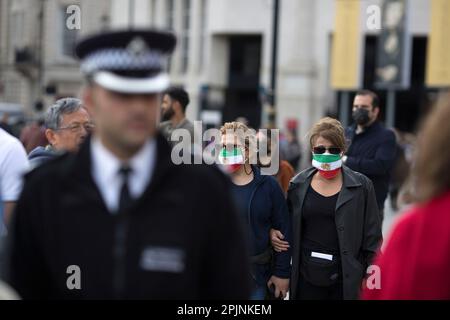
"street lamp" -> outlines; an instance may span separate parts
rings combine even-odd
[[[271,63],[271,67],[270,88],[268,94],[268,99],[269,107],[268,105],[267,115],[268,127],[274,128],[276,125],[276,98],[277,76],[277,63],[278,41],[278,35],[279,13],[279,9],[280,5],[279,0],[273,0],[273,9],[272,32],[272,46]]]

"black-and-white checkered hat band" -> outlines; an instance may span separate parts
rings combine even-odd
[[[165,59],[174,49],[176,42],[176,38],[172,33],[163,31],[142,29],[143,30],[118,30],[96,34],[88,37],[80,41],[75,48],[75,53],[81,61],[81,71],[88,79],[101,86],[110,90],[127,93],[146,93],[161,92],[169,86],[169,77],[163,70]]]
[[[148,51],[138,54],[134,54],[125,49],[114,48],[112,49],[106,49],[94,52],[88,55],[82,62],[80,67],[82,72],[88,75],[100,70],[119,71],[146,70],[152,70],[156,72],[160,71],[163,67],[162,64],[163,58],[160,52],[154,51]]]

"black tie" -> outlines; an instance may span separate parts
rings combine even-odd
[[[123,166],[119,171],[119,173],[122,177],[123,181],[120,192],[119,197],[119,212],[123,213],[124,212],[129,208],[132,203],[132,198],[129,191],[128,181],[129,175],[132,171],[131,168]]]
[[[128,219],[128,215],[126,212],[132,203],[132,199],[129,192],[128,181],[129,175],[132,170],[126,166],[120,167],[119,173],[122,178],[122,185],[120,190],[119,199],[118,217],[115,236],[114,257],[115,261],[114,262],[116,266],[114,276],[114,284],[115,298],[119,299],[123,299],[125,284],[126,270],[125,265],[125,261],[127,245]]]

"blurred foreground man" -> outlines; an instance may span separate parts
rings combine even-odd
[[[166,89],[169,83],[168,76],[162,71],[163,57],[174,50],[175,38],[172,34],[154,31],[137,30],[110,33],[89,37],[77,45],[76,54],[81,60],[81,67],[89,82],[82,99],[96,122],[95,132],[76,155],[69,154],[42,166],[28,176],[15,213],[12,230],[8,282],[24,298],[115,299],[246,299],[249,293],[248,269],[241,231],[228,189],[228,182],[217,169],[196,165],[174,165],[170,157],[170,148],[166,140],[156,132],[159,115],[159,93]]]

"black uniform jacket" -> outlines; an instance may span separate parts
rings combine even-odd
[[[170,157],[171,149],[163,137],[157,136],[157,157],[151,181],[141,197],[134,202],[129,211],[119,214],[109,212],[91,175],[90,139],[83,145],[78,154],[62,156],[27,174],[23,192],[18,202],[10,231],[6,279],[23,298],[42,299],[246,299],[249,295],[249,272],[247,249],[239,221],[229,193],[228,180],[218,169],[204,165],[174,165]]]

